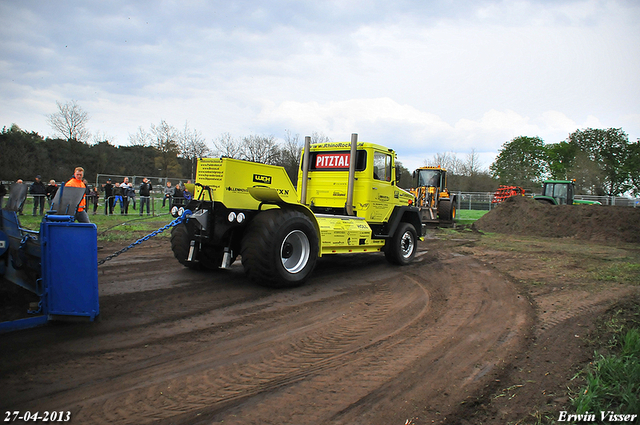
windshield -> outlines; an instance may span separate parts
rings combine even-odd
[[[544,195],[552,197],[556,199],[559,204],[568,204],[568,184],[558,183],[559,184],[546,183],[544,190]]]
[[[440,174],[439,170],[420,170],[418,177],[418,187],[427,186],[436,187],[440,186],[439,178]]]

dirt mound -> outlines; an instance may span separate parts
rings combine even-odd
[[[574,237],[578,239],[605,242],[619,242],[640,243],[640,209],[625,207],[577,205],[561,205],[555,206],[536,201],[532,198],[519,196],[509,198],[481,218],[474,224],[475,228],[481,231],[550,237]]]

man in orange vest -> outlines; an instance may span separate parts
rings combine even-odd
[[[81,187],[86,189],[86,186],[83,181],[84,173],[84,169],[81,167],[76,167],[74,171],[74,177],[69,180],[65,185],[69,187]],[[84,223],[90,223],[89,217],[86,211],[86,193],[82,199],[78,206],[77,211],[75,215],[75,219],[79,222]]]

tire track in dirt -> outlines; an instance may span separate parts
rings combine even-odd
[[[145,384],[135,386],[121,394],[110,393],[107,402],[103,404],[103,397],[99,396],[94,402],[83,408],[94,413],[80,416],[93,423],[101,423],[101,417],[110,422],[128,423],[125,418],[131,414],[116,414],[123,411],[123,406],[136,406],[136,410],[143,419],[136,418],[135,422],[145,423],[175,416],[179,412],[187,412],[217,404],[224,404],[248,397],[304,379],[311,374],[317,374],[341,364],[341,358],[355,345],[359,350],[359,339],[377,327],[380,321],[389,316],[392,294],[386,284],[375,289],[367,299],[371,307],[362,314],[358,313],[346,314],[323,321],[319,328],[315,325],[311,326],[311,334],[302,327],[303,337],[293,341],[288,338],[282,341],[288,346],[283,348],[277,338],[270,340],[269,347],[277,343],[282,351],[274,353],[274,349],[257,351],[261,354],[244,363],[234,363],[221,367],[212,367],[211,360],[204,360],[201,353],[195,353],[193,359],[183,360],[190,365],[186,370],[177,371],[178,376],[170,380],[162,379],[153,385]],[[148,382],[145,371],[141,376],[126,376],[125,381]],[[141,408],[140,391],[147,395]],[[162,394],[162,397],[149,398],[148,394]],[[204,391],[192,391],[199,388]],[[360,319],[354,322],[353,318]]]
[[[510,285],[463,257],[439,261],[422,257],[410,267],[393,267],[367,254],[320,265],[309,286],[287,291],[270,291],[248,285],[240,273],[202,276],[182,269],[154,271],[197,278],[176,291],[156,290],[106,298],[129,310],[139,305],[142,314],[106,320],[106,330],[97,333],[88,328],[75,340],[64,345],[65,352],[46,365],[23,363],[29,376],[38,376],[38,382],[19,382],[24,377],[17,374],[0,378],[0,384],[16,385],[11,408],[71,410],[78,421],[96,423],[209,423],[222,420],[226,423],[391,423],[399,419],[393,415],[427,415],[425,400],[433,399],[446,404],[441,392],[446,388],[452,400],[482,382],[496,364],[510,352],[523,326],[522,307]],[[454,376],[460,389],[448,389],[449,376]],[[38,383],[52,384],[30,392]],[[217,281],[223,275],[229,282]]]

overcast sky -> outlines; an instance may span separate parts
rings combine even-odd
[[[474,149],[487,169],[502,145],[516,136],[539,136],[547,143],[563,142],[572,131],[584,128],[624,128],[632,142],[640,138],[640,1],[456,1],[452,0],[308,1],[191,1],[106,1],[0,0],[0,126],[16,125],[47,137],[53,134],[46,117],[57,110],[56,103],[74,100],[90,115],[89,131],[106,136],[116,144],[128,144],[129,135],[164,120],[179,129],[187,125],[201,132],[209,144],[225,131],[238,138],[252,134],[284,137],[286,129],[303,138],[315,131],[344,142],[355,132],[361,141],[380,143],[396,150],[401,161],[412,170],[437,153],[454,152],[462,159]]]

